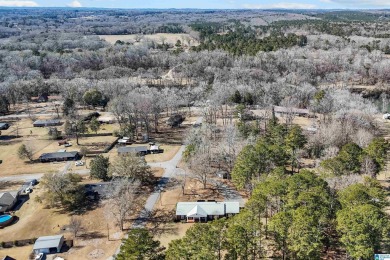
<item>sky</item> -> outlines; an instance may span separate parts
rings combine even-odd
[[[293,9],[363,9],[390,8],[390,0],[0,0],[0,6],[17,7],[74,7],[72,8],[87,7],[116,8],[190,8],[213,9],[272,9],[276,8]]]

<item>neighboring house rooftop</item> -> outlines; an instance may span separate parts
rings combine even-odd
[[[0,211],[3,211],[8,209],[9,207],[14,205],[14,203],[18,196],[18,191],[10,191],[8,192],[4,192],[0,193]]]
[[[56,235],[52,236],[48,236],[40,237],[36,240],[34,245],[33,250],[36,250],[50,248],[57,248],[61,245],[63,237],[63,235]]]
[[[303,114],[308,114],[310,113],[308,109],[304,109],[289,107],[274,106],[274,112],[279,113],[286,113]]]
[[[178,202],[176,209],[176,215],[185,215],[189,217],[205,217],[202,215],[219,215],[234,214],[238,214],[240,209],[239,202]],[[198,216],[194,215],[198,214]]]
[[[142,152],[146,153],[148,151],[148,147],[144,146],[139,146],[135,147],[120,147],[117,149],[118,153],[138,153]]]
[[[58,119],[50,119],[46,120],[37,120],[32,124],[37,125],[48,125],[59,124],[61,121]]]
[[[42,159],[59,158],[70,158],[75,157],[79,154],[78,153],[77,151],[74,151],[70,152],[63,152],[45,153],[43,154],[38,158]]]

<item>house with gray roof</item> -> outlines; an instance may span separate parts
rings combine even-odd
[[[75,161],[81,159],[82,156],[76,151],[68,152],[64,151],[66,152],[62,152],[46,153],[42,154],[39,158],[40,161],[42,162],[46,162],[65,161]]]
[[[36,127],[40,127],[55,126],[59,126],[63,123],[58,119],[50,119],[48,120],[35,120],[37,121],[33,122],[33,126]]]
[[[7,192],[4,192],[0,193],[0,213],[3,213],[8,211],[11,210],[18,200],[19,192],[17,191],[11,191]]]
[[[229,217],[239,213],[240,209],[239,202],[227,202],[205,201],[200,201],[196,202],[178,202],[176,209],[176,216],[177,220],[185,220],[188,222],[208,222],[206,221],[225,217]]]
[[[148,147],[144,146],[138,146],[132,147],[126,146],[128,147],[119,147],[117,150],[118,154],[121,155],[127,155],[125,154],[133,153],[139,155],[145,155],[149,153]]]
[[[10,126],[8,123],[0,123],[0,130],[7,130]]]
[[[56,235],[52,236],[48,236],[40,237],[36,240],[34,245],[33,250],[35,254],[43,253],[45,254],[56,253],[60,253],[64,242],[64,236],[62,235]]]

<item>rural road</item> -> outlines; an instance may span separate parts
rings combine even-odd
[[[173,176],[178,172],[182,170],[176,167],[182,158],[182,154],[185,148],[185,145],[182,145],[181,147],[174,157],[169,161],[158,163],[147,163],[152,167],[159,167],[164,169],[164,173],[157,184],[154,192],[150,195],[145,204],[144,208],[141,212],[139,216],[134,222],[132,226],[134,228],[139,228],[144,226],[160,197],[160,193],[164,188],[169,181],[169,179]],[[117,255],[120,251],[120,246],[119,246],[114,255]],[[112,256],[107,259],[109,260],[113,260],[115,256]],[[127,238],[127,234],[126,234],[124,238]]]

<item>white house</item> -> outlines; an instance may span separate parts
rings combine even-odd
[[[208,222],[206,221],[224,217],[228,217],[239,213],[240,209],[239,202],[214,202],[207,201],[209,202],[178,202],[176,209],[176,216],[177,220],[185,220],[188,222]]]
[[[34,245],[33,250],[35,254],[43,253],[45,254],[56,253],[60,253],[64,242],[64,236],[62,235],[56,235],[52,236],[48,236],[40,237],[36,240]]]

